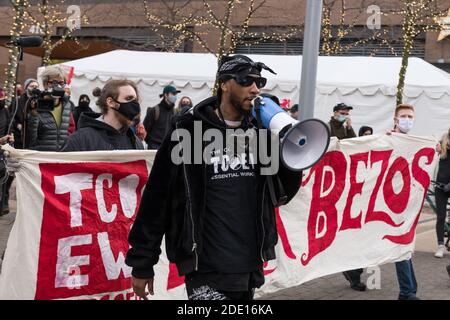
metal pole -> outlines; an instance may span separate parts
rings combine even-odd
[[[301,74],[299,109],[299,120],[304,120],[314,118],[315,95],[316,87],[317,69],[319,50],[321,29],[322,9],[322,0],[307,0],[307,7],[305,21],[305,27],[303,43],[302,69]]]

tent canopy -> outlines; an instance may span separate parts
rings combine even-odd
[[[123,77],[152,84],[156,81],[163,85],[172,82],[181,88],[189,84],[196,88],[206,85],[211,88],[214,84],[215,74],[217,70],[217,58],[211,54],[145,52],[121,50],[116,50],[110,52],[65,63],[63,64],[74,67],[76,77],[85,77],[91,80],[99,79],[104,82],[112,78],[119,78]],[[344,94],[357,90],[370,95],[375,88],[387,92],[391,91],[395,94],[401,62],[401,57],[386,58],[382,57],[319,56],[317,84],[331,90],[342,90]],[[406,88],[405,95],[409,97],[408,93],[414,97],[424,92],[431,95],[450,93],[450,75],[419,58],[410,58],[407,75],[405,80]],[[273,69],[277,75],[262,71],[269,81],[266,89],[272,90],[278,85],[284,92],[290,92],[299,88],[300,80],[302,56],[252,55],[247,55],[255,61],[262,61]]]
[[[74,68],[74,75],[72,87],[73,101],[77,103],[80,93],[91,94],[93,88],[100,87],[110,79],[128,78],[137,82],[139,88],[144,111],[159,102],[159,95],[165,85],[172,84],[182,91],[181,95],[190,96],[195,104],[206,98],[211,94],[217,68],[217,58],[211,54],[189,53],[168,53],[116,50],[107,53],[63,63]],[[396,98],[398,75],[401,65],[401,57],[319,56],[315,112],[315,117],[328,121],[335,103],[344,102],[355,107],[352,112],[353,122],[356,129],[363,125],[371,125],[375,131],[387,130],[393,126],[392,121]],[[450,115],[450,75],[419,58],[410,58],[405,81],[404,101],[415,105],[417,122],[412,133],[440,135],[443,131],[448,130]],[[292,100],[292,104],[299,100],[299,93],[302,56],[248,55],[252,60],[263,62],[277,73],[276,76],[263,70],[263,75],[269,79],[264,91]]]

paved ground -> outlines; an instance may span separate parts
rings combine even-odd
[[[308,282],[299,286],[279,291],[275,293],[261,297],[261,299],[278,300],[358,300],[364,299],[373,300],[390,300],[397,299],[398,293],[398,286],[395,274],[395,268],[394,264],[388,264],[380,267],[380,272],[381,278],[380,289],[375,289],[364,292],[358,292],[351,289],[342,274],[337,274],[328,276]],[[418,296],[423,299],[450,300],[450,280],[444,267],[450,263],[450,253],[449,251],[443,259],[438,259],[433,256],[436,244],[436,238],[434,228],[435,220],[434,215],[430,209],[425,207],[423,212],[417,229],[416,252],[413,259],[416,276],[419,285]],[[0,218],[0,254],[4,251],[9,233],[14,223],[15,213],[13,212]],[[11,210],[15,212],[16,202],[11,199],[10,204]],[[365,282],[370,275],[365,272],[362,277]]]
[[[15,212],[4,216],[0,217],[0,259],[6,247],[7,241],[9,234],[14,222],[15,216]],[[10,205],[11,205],[13,201],[10,201]],[[1,261],[0,264],[1,266]]]

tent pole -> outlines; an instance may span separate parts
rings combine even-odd
[[[319,51],[321,27],[322,9],[322,0],[307,0],[307,7],[305,21],[305,26],[303,43],[302,64],[300,89],[299,108],[299,120],[304,120],[314,118],[315,95],[317,76],[317,68]]]

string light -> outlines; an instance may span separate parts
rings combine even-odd
[[[187,14],[183,16],[180,14],[181,10],[176,8],[171,8],[171,12],[166,16],[162,17],[151,12],[147,0],[143,0],[144,7],[147,20],[154,31],[157,32],[161,29],[171,31],[173,38],[173,46],[165,48],[169,52],[174,51],[187,40],[191,40],[197,43],[207,52],[215,55],[219,62],[223,56],[234,53],[239,44],[247,46],[269,41],[286,42],[288,39],[299,36],[301,29],[294,27],[286,28],[278,32],[250,32],[250,23],[254,15],[265,3],[265,1],[248,0],[245,5],[241,0],[228,0],[223,11],[223,17],[220,17],[214,10],[208,0],[202,0],[203,11],[200,15]],[[213,28],[220,33],[216,48],[211,47],[204,37],[208,33],[200,31],[204,27]],[[248,9],[246,15],[242,22],[238,25],[233,23],[232,19],[234,11],[237,11],[237,5],[239,10],[243,10],[246,5]],[[162,33],[158,33],[163,43],[167,42]],[[213,94],[217,91],[218,83],[216,82],[213,89]]]
[[[261,1],[258,3],[254,0],[248,0],[246,5],[243,1],[233,0],[227,0],[223,17],[219,17],[212,7],[208,0],[202,0],[203,12],[201,15],[188,14],[184,16],[180,15],[180,10],[173,8],[171,13],[167,15],[170,19],[152,13],[147,0],[143,0],[146,17],[155,32],[158,30],[163,29],[174,32],[176,38],[174,42],[179,44],[186,40],[191,40],[195,41],[207,52],[214,54],[219,59],[224,55],[235,53],[236,48],[240,45],[253,45],[268,41],[275,41],[284,42],[289,39],[300,34],[301,28],[292,27],[276,32],[250,32],[250,23],[256,11],[261,8],[265,1]],[[220,32],[217,49],[210,46],[203,38],[208,33],[199,31],[205,26],[214,28]],[[236,10],[236,5],[247,6],[248,10],[246,15],[242,22],[238,25],[234,24],[231,18]],[[174,51],[175,47],[168,47],[166,51]]]
[[[414,46],[415,40],[420,34],[435,30],[439,30],[443,27],[437,21],[436,17],[443,15],[448,8],[440,9],[438,4],[438,0],[402,0],[404,5],[404,9],[380,13],[382,16],[395,15],[399,15],[403,16],[402,32],[403,47],[401,68],[399,74],[399,81],[397,89],[397,104],[401,103],[404,89],[404,82],[410,54]],[[389,30],[385,28],[379,31],[374,32],[370,37],[354,41],[350,44],[342,45],[341,40],[348,35],[352,31],[357,19],[353,19],[354,23],[349,25],[345,24],[346,5],[345,0],[341,0],[341,17],[336,36],[333,36],[331,19],[332,7],[337,1],[324,1],[322,24],[322,50],[325,55],[334,55],[339,54],[359,45],[374,41],[379,43],[379,48],[387,46],[393,55],[398,56],[389,39]],[[379,49],[373,49],[369,56],[375,56]]]
[[[404,43],[401,68],[399,74],[399,80],[397,88],[397,104],[402,104],[405,81],[405,78],[408,65],[408,59],[413,48],[415,40],[420,33],[436,30],[440,30],[442,26],[436,22],[436,17],[441,15],[446,11],[439,9],[436,0],[404,0],[405,10],[402,11],[404,18],[402,30],[403,30],[403,43]]]
[[[33,14],[33,8],[27,0],[25,0],[25,5],[26,9],[25,14],[27,20],[33,25],[37,26],[37,30],[41,30],[44,42],[42,46],[44,50],[43,63],[44,66],[51,64],[51,56],[54,49],[64,43],[67,39],[72,38],[77,43],[78,39],[72,35],[76,29],[74,28],[65,28],[63,33],[55,43],[51,41],[57,26],[67,24],[68,17],[66,15],[65,11],[59,9],[65,4],[65,0],[59,0],[58,4],[51,5],[48,1],[43,0],[43,2],[37,4],[37,16]],[[81,24],[88,25],[89,21],[86,14],[79,18],[81,19]]]
[[[13,96],[15,88],[15,74],[18,63],[19,49],[16,47],[12,47],[14,48],[9,49],[9,61],[5,71],[6,75],[6,79],[4,85],[6,97],[6,104],[9,105],[11,104],[11,100]],[[13,10],[14,14],[13,23],[10,30],[11,41],[13,42],[17,40],[22,34],[25,25],[24,20],[24,5],[23,5],[25,1],[21,0],[13,0],[11,2],[13,6]]]

